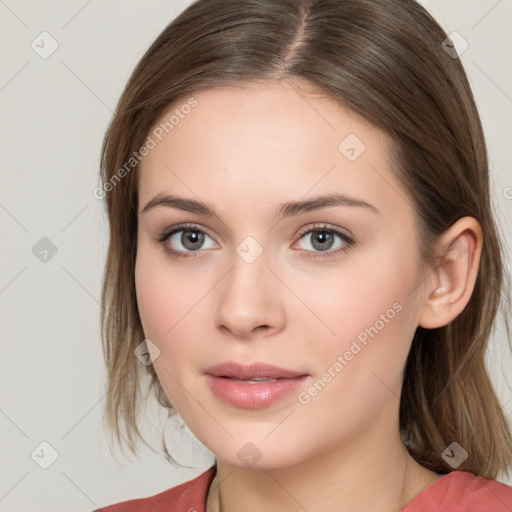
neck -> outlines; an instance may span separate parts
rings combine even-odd
[[[370,428],[342,444],[314,457],[290,466],[278,468],[240,468],[218,458],[216,476],[210,488],[207,504],[207,512],[232,512],[240,510],[242,503],[244,512],[263,512],[269,510],[279,510],[283,512],[302,510],[317,512],[328,510],[339,512],[368,512],[378,510],[384,512],[398,512],[418,494],[440,477],[420,465],[409,455],[402,442],[397,425],[393,436],[389,436],[390,429],[378,430],[384,425],[376,423]]]

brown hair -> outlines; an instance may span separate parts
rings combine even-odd
[[[104,418],[120,444],[124,424],[130,449],[134,454],[137,438],[144,440],[137,423],[143,377],[161,405],[173,411],[151,365],[143,367],[133,353],[144,338],[135,295],[134,272],[137,246],[138,164],[129,159],[142,147],[155,123],[171,108],[198,91],[222,85],[237,85],[288,78],[299,79],[383,129],[393,140],[396,178],[408,189],[418,220],[421,260],[426,270],[436,268],[434,249],[437,238],[462,216],[475,217],[483,228],[484,242],[475,289],[464,311],[445,327],[433,329],[417,328],[405,367],[399,421],[403,441],[412,456],[423,466],[441,474],[453,470],[440,455],[455,440],[470,454],[458,469],[494,479],[500,470],[508,473],[512,458],[510,431],[485,367],[484,356],[503,292],[504,301],[509,296],[508,275],[502,263],[503,249],[491,208],[486,147],[479,116],[462,63],[442,48],[446,33],[421,5],[412,0],[197,0],[172,21],[155,40],[135,68],[123,92],[104,139],[101,158],[101,177],[110,229],[110,239],[103,283],[101,325],[108,383]],[[505,310],[506,333],[510,341],[510,329]]]

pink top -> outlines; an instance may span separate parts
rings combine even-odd
[[[452,471],[439,479],[429,486],[404,507],[400,512],[512,512],[512,487],[496,481],[475,476],[471,473],[460,471]],[[207,492],[216,472],[217,467],[213,466],[195,478],[153,496],[121,502],[98,509],[92,512],[205,512]]]

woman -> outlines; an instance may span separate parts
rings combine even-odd
[[[508,511],[512,506],[512,489],[494,479],[512,464],[511,434],[484,365],[485,350],[505,284],[500,241],[490,207],[488,165],[482,128],[465,72],[447,35],[417,2],[399,0],[198,0],[167,26],[138,63],[121,97],[103,145],[101,178],[111,230],[103,292],[104,349],[109,375],[106,417],[119,441],[124,423],[132,452],[140,432],[137,426],[139,391],[145,374],[160,404],[180,416],[196,436],[216,457],[215,465],[195,479],[156,495],[104,507],[106,511],[179,510],[216,512],[280,510],[393,511],[457,510]]]

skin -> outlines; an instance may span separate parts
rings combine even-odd
[[[420,273],[417,229],[412,200],[394,177],[388,160],[389,140],[381,130],[314,91],[304,83],[288,80],[241,87],[224,87],[193,94],[198,103],[145,157],[140,166],[138,250],[135,274],[138,306],[145,334],[161,351],[153,364],[169,400],[198,439],[217,456],[218,470],[208,500],[208,512],[219,511],[219,490],[223,512],[244,511],[397,511],[440,477],[416,463],[404,448],[397,428],[402,371],[417,325],[430,328],[447,324],[465,308],[474,287],[482,245],[482,233],[477,220],[467,217],[459,220],[439,239],[439,265],[426,276]],[[244,410],[222,402],[208,388],[204,372],[208,367],[229,360],[262,361],[311,375],[300,391],[307,391],[350,346],[355,337],[398,302],[402,308],[308,404],[301,404],[296,392],[262,410]],[[333,206],[278,220],[275,214],[281,203],[336,192],[367,201],[379,211],[353,206]],[[180,243],[181,232],[166,244],[195,258],[170,257],[155,239],[162,231],[183,222],[195,223],[206,235],[202,248],[195,253]],[[211,217],[162,206],[141,213],[147,202],[161,192],[206,202],[214,207],[218,215]],[[325,224],[349,233],[357,243],[344,252],[331,253],[346,243],[335,235],[332,248],[319,249],[313,244],[314,224]],[[350,162],[337,146],[350,134],[355,134],[367,147],[356,160]],[[264,251],[250,264],[235,250],[250,235]],[[262,458],[251,468],[236,456],[248,441],[255,445]],[[330,258],[307,258],[307,254],[322,254],[331,250]]]

